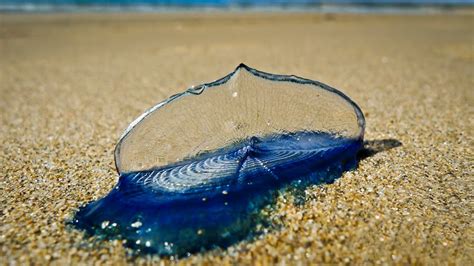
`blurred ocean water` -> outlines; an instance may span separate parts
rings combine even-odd
[[[474,0],[292,0],[174,0],[0,0],[0,12],[30,12],[34,13],[39,12],[119,12],[123,11],[144,12],[170,12],[223,10],[236,11],[303,11],[326,12],[369,13],[395,13],[399,12],[440,11],[447,10],[458,7],[474,7]]]

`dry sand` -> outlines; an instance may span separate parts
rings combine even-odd
[[[0,157],[0,264],[16,263],[95,263],[158,262],[160,258],[129,258],[118,241],[92,245],[81,233],[65,227],[65,219],[71,216],[79,205],[107,194],[117,180],[112,152],[119,136],[129,123],[148,107],[189,86],[221,77],[241,62],[268,72],[293,74],[321,81],[341,89],[360,105],[367,118],[366,140],[375,152],[361,161],[356,171],[345,174],[333,184],[308,188],[306,194],[308,199],[303,206],[294,206],[290,195],[281,194],[274,215],[285,225],[279,230],[271,231],[255,240],[239,243],[225,250],[216,250],[182,259],[178,263],[245,263],[266,264],[278,262],[331,263],[425,263],[466,265],[474,263],[473,196],[473,155],[474,15],[467,14],[389,16],[239,14],[203,15],[64,15],[0,16],[0,138],[2,151]]]

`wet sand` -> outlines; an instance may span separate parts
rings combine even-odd
[[[121,133],[132,120],[152,105],[192,85],[213,80],[230,72],[241,62],[266,72],[292,74],[321,81],[342,90],[359,104],[367,119],[366,137],[368,150],[362,154],[359,169],[342,175],[335,183],[307,188],[305,204],[295,205],[291,193],[280,194],[273,216],[282,226],[250,241],[241,242],[224,250],[215,250],[175,261],[179,263],[247,264],[298,263],[335,263],[402,264],[406,263],[470,265],[474,263],[473,196],[473,159],[474,15],[469,14],[403,15],[222,14],[208,15],[155,14],[99,15],[1,15],[0,20],[0,138],[2,151],[0,157],[0,264],[17,263],[94,263],[159,262],[159,257],[130,258],[119,241],[93,243],[79,232],[66,227],[65,220],[72,215],[80,204],[105,196],[117,181],[113,158],[114,147]]]

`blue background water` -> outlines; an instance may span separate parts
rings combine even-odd
[[[309,10],[320,10],[325,11],[326,6],[332,6],[335,11],[357,11],[368,12],[380,10],[388,7],[395,11],[399,8],[411,8],[427,6],[435,6],[439,8],[447,8],[457,6],[474,6],[474,0],[293,0],[295,1],[287,0],[0,0],[0,11],[7,12],[16,12],[67,11],[111,11],[124,10],[147,11],[165,11],[193,9],[231,9],[244,10],[248,9]],[[347,7],[359,7],[356,9],[352,9]]]

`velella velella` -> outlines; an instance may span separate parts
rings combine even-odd
[[[218,247],[225,247],[247,237],[259,221],[259,211],[271,202],[275,191],[297,180],[307,184],[315,184],[331,180],[357,165],[356,155],[362,145],[365,125],[364,117],[359,107],[348,97],[338,90],[319,82],[290,75],[279,75],[267,73],[240,64],[233,72],[218,80],[191,88],[183,92],[172,96],[148,110],[129,125],[121,137],[115,149],[115,162],[119,177],[118,183],[106,197],[81,207],[72,221],[73,225],[89,233],[111,238],[123,239],[126,245],[140,252],[164,255],[182,255]]]

